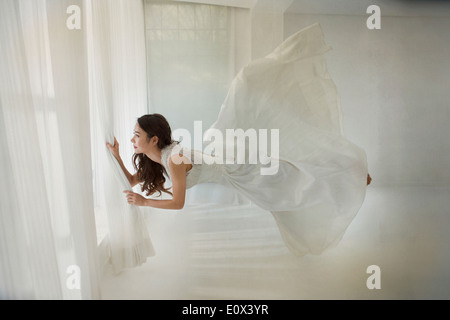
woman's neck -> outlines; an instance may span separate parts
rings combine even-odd
[[[152,153],[146,153],[146,156],[151,159],[151,160],[160,164],[162,164],[161,157],[161,150],[158,149],[156,152]]]

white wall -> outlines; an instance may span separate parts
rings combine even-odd
[[[450,2],[429,1],[425,7],[421,1],[390,1],[389,6],[387,1],[339,1],[340,6],[332,6],[330,1],[294,0],[294,4],[284,16],[285,38],[304,27],[315,22],[321,23],[327,43],[334,49],[327,54],[329,71],[340,93],[344,117],[344,130],[347,138],[365,149],[368,155],[369,171],[373,177],[373,185],[427,185],[448,186],[450,182],[450,91]],[[370,4],[379,4],[381,11],[381,30],[369,30],[366,26],[367,15],[366,10]]]
[[[251,56],[253,60],[263,57],[269,54],[277,47],[278,47],[283,40],[284,32],[283,27],[284,29],[284,12],[293,2],[293,0],[256,0],[251,10]]]

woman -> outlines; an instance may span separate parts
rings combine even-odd
[[[215,182],[234,188],[262,208],[271,212],[276,221],[283,239],[290,250],[299,256],[308,253],[318,254],[338,243],[364,201],[366,188],[372,181],[367,169],[367,160],[365,151],[343,137],[342,118],[337,90],[327,71],[323,54],[331,49],[325,43],[320,25],[316,23],[301,30],[286,40],[273,52],[264,58],[252,62],[241,71],[232,82],[227,98],[222,106],[216,122],[209,128],[224,132],[228,129],[279,129],[279,153],[276,158],[279,163],[278,171],[271,175],[260,175],[262,164],[216,164],[198,164],[193,160],[198,153],[203,157],[214,157],[195,150],[182,149],[182,163],[178,159],[180,152],[178,144],[172,140],[170,126],[165,118],[160,114],[146,115],[138,119],[132,141],[135,148],[134,163],[137,173],[131,176],[120,159],[118,142],[108,146],[121,165],[132,186],[143,182],[142,189],[148,194],[167,192],[174,196],[169,200],[159,200],[147,199],[131,191],[125,191],[129,204],[166,209],[180,209],[184,207],[186,189],[203,182]],[[164,188],[165,174],[172,182],[172,192]]]
[[[172,195],[172,200],[154,200],[145,198],[138,194],[127,190],[125,191],[128,203],[140,206],[149,206],[162,209],[182,209],[185,201],[186,183],[186,175],[193,167],[188,158],[184,157],[182,162],[165,159],[164,164],[162,158],[162,151],[174,143],[170,126],[166,119],[161,114],[154,114],[152,115],[145,115],[139,118],[135,126],[133,138],[131,140],[135,150],[133,157],[133,162],[136,173],[133,175],[126,169],[120,156],[119,148],[119,144],[115,138],[115,145],[113,146],[107,142],[107,146],[119,163],[127,178],[132,188],[139,183],[142,183],[142,191],[149,195],[164,192]],[[164,175],[168,175],[170,171],[173,193],[166,189],[164,185],[166,181]]]
[[[133,139],[131,139],[135,152],[133,156],[133,162],[136,173],[133,175],[127,170],[120,155],[119,144],[115,138],[115,145],[113,146],[107,142],[107,146],[117,160],[125,174],[132,188],[142,182],[141,190],[149,195],[165,192],[173,196],[171,200],[156,200],[144,198],[141,195],[125,189],[125,191],[128,203],[140,206],[148,206],[163,209],[182,209],[184,205],[186,189],[194,185],[199,183],[198,178],[195,182],[187,184],[187,178],[193,168],[193,156],[189,157],[179,154],[173,154],[173,147],[177,146],[178,142],[172,140],[172,135],[170,126],[165,117],[159,114],[149,114],[139,118],[135,126]],[[166,180],[165,175],[171,177],[173,193],[164,187]],[[369,174],[367,176],[367,185],[371,183],[371,178]],[[207,179],[203,182],[210,182],[214,179]],[[203,158],[209,155],[201,153]],[[214,167],[212,165],[202,164],[206,166]],[[187,149],[182,148],[185,153]]]

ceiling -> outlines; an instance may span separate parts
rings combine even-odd
[[[367,15],[367,8],[371,5],[379,5],[382,16],[423,16],[446,17],[450,17],[450,0],[292,0],[292,4],[285,13],[331,14],[352,15]]]

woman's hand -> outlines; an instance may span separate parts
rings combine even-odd
[[[127,200],[129,204],[132,204],[138,206],[145,206],[147,201],[148,200],[140,195],[128,190],[125,190],[124,193],[126,193]]]
[[[372,179],[369,173],[367,176],[367,185],[369,185],[371,183]]]
[[[114,145],[113,147],[110,143],[106,143],[106,145],[109,149],[113,155],[116,159],[120,159],[119,147],[119,143],[117,141],[115,137],[114,138]]]

